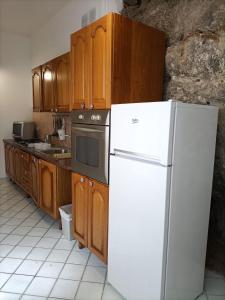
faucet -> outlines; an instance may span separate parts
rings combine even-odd
[[[51,135],[50,134],[46,134],[45,137],[44,141],[46,142],[44,143],[50,143],[50,139]]]

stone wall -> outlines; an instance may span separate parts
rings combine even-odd
[[[122,14],[164,31],[167,36],[167,48],[165,62],[164,99],[171,98],[187,102],[215,105],[220,108],[219,115],[218,131],[215,164],[214,178],[210,222],[207,257],[207,263],[208,267],[225,273],[225,0],[144,0],[140,1],[130,0],[125,0]]]

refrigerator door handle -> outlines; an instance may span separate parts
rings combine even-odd
[[[120,149],[115,149],[114,147],[114,152],[109,154],[116,156],[123,157],[128,159],[144,161],[148,163],[155,164],[162,166],[164,166],[168,167],[170,165],[165,165],[161,164],[159,157],[149,156],[141,153],[131,152],[133,151],[128,151]]]

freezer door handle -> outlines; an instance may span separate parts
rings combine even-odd
[[[156,164],[164,166],[164,165],[161,164],[159,157],[149,156],[141,153],[131,152],[133,151],[128,151],[120,149],[115,149],[115,147],[113,153],[110,154],[112,155],[126,158],[128,159],[139,160],[154,164]]]

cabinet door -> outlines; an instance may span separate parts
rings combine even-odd
[[[40,199],[39,197],[40,203],[40,207],[44,210],[54,218],[58,217],[57,216],[56,205],[56,166],[52,164],[42,160],[39,160],[39,191]]]
[[[51,62],[42,66],[42,84],[43,88],[42,91],[43,105],[44,111],[53,111],[55,106],[54,103],[54,77],[53,66]]]
[[[87,199],[87,181],[86,177],[73,173],[72,176],[72,209],[73,227],[74,237],[81,243],[85,246],[87,246],[88,242],[87,221],[88,216]]]
[[[26,192],[30,195],[31,193],[31,171],[30,166],[31,168],[30,161],[30,154],[23,151],[21,151],[21,182],[22,186]]]
[[[88,26],[71,35],[71,89],[72,93],[71,102],[71,109],[77,109],[84,108],[88,106],[88,39],[87,41],[88,35]]]
[[[31,179],[31,196],[37,206],[39,206],[39,174],[38,169],[39,171],[38,164],[38,159],[36,157],[32,156],[30,161]]]
[[[54,64],[55,84],[55,102],[56,100],[55,107],[55,111],[58,112],[56,111],[62,112],[69,111],[70,99],[70,53],[66,53],[66,54],[61,56],[54,60]]]
[[[13,146],[9,146],[9,151],[8,149],[9,153],[8,151],[9,155],[9,173],[12,179],[14,180],[14,176],[15,178],[14,173],[14,148]]]
[[[22,182],[22,153],[19,149],[15,149],[13,154],[14,164],[14,178],[17,183],[21,184]]]
[[[42,85],[41,74],[41,67],[38,67],[32,70],[32,80],[33,98],[33,111],[41,111],[42,109],[42,88],[41,83]]]
[[[6,144],[4,144],[5,154],[5,170],[6,174],[10,177],[11,176],[10,173],[9,156],[9,151],[10,145]]]
[[[89,64],[90,72],[90,97],[91,101],[88,108],[110,108],[111,88],[111,39],[112,25],[111,23],[112,17],[111,13],[95,22],[90,26],[90,31],[89,35],[90,43],[89,55],[90,59]]]
[[[102,261],[107,262],[108,242],[108,194],[109,190],[107,185],[101,184],[96,181],[89,179],[89,186],[88,209],[88,248],[98,256]]]

